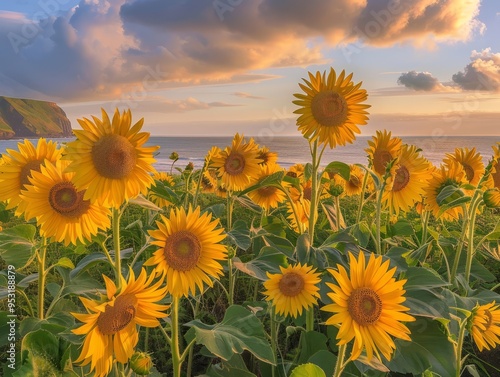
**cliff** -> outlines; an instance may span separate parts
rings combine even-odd
[[[0,96],[0,139],[39,137],[68,137],[72,136],[72,131],[71,124],[65,113],[56,103],[25,99],[20,99]]]

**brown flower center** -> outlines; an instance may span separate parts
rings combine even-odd
[[[405,188],[408,184],[410,180],[410,174],[408,170],[405,166],[400,166],[396,171],[395,178],[394,176],[393,191],[397,192]]]
[[[57,212],[62,215],[69,218],[76,218],[87,212],[90,206],[90,201],[83,199],[85,191],[77,191],[74,185],[70,182],[59,182],[52,187],[49,192],[49,198],[48,198],[50,206]]]
[[[342,125],[346,122],[348,115],[348,108],[347,103],[344,97],[338,93],[330,90],[331,91],[322,91],[315,95],[311,102],[311,108],[312,114],[317,122],[322,126],[331,127],[337,127]]]
[[[134,294],[128,294],[117,297],[114,303],[114,306],[107,305],[104,312],[100,314],[97,320],[97,327],[103,335],[113,335],[126,327],[133,319],[135,317],[137,300]]]
[[[293,178],[297,178],[298,176],[296,172],[295,172],[290,171],[286,173],[286,175]]]
[[[351,316],[359,325],[366,326],[375,323],[380,317],[382,310],[382,301],[376,292],[369,288],[364,287],[362,288],[358,288],[351,292],[351,294],[348,300],[348,311]]]
[[[267,186],[257,190],[259,196],[267,198],[272,196],[276,194],[277,188],[273,186]]]
[[[495,187],[500,189],[500,159],[495,162],[497,163],[493,163],[493,168],[495,169],[495,173],[491,173],[492,179],[493,177],[494,187]]]
[[[362,184],[361,181],[358,176],[351,174],[349,180],[349,185],[354,188],[359,188],[361,185]]]
[[[264,152],[260,151],[257,157],[263,161],[259,162],[259,165],[266,165],[268,162],[270,157],[268,152]]]
[[[475,175],[474,170],[470,165],[466,164],[462,164],[464,171],[465,171],[468,182],[471,182],[473,179]]]
[[[245,157],[241,154],[238,152],[231,152],[228,156],[225,162],[224,167],[226,171],[229,175],[237,175],[241,174],[244,170],[245,166]]]
[[[115,134],[105,135],[95,143],[92,149],[92,157],[93,163],[98,173],[105,178],[116,179],[126,178],[133,170],[136,165],[137,157],[135,148],[127,138],[123,136]]]
[[[309,200],[310,202],[312,195],[312,187],[305,187],[303,190],[303,198]]]
[[[289,272],[284,274],[279,283],[279,288],[281,293],[286,296],[296,296],[301,293],[303,289],[305,284],[304,280],[302,276],[298,274],[293,272]]]
[[[373,165],[375,170],[378,174],[383,175],[385,174],[386,165],[393,159],[391,153],[385,150],[376,150],[373,154]]]
[[[201,255],[201,244],[197,236],[186,230],[182,230],[174,233],[167,238],[164,249],[164,256],[169,266],[178,271],[188,271],[194,268],[197,264]]]
[[[20,179],[21,189],[26,188],[23,186],[27,185],[31,185],[30,184],[29,178],[32,177],[31,172],[31,171],[35,171],[40,172],[41,170],[41,166],[43,162],[43,160],[31,160],[33,161],[28,161],[22,168],[20,174]]]

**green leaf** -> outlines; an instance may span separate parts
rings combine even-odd
[[[283,179],[285,172],[283,171],[279,171],[277,172],[272,174],[268,176],[267,176],[255,184],[242,191],[238,193],[238,196],[242,196],[252,191],[269,186],[275,186],[280,184]]]
[[[297,240],[297,241],[295,249],[295,253],[298,261],[302,264],[304,264],[308,263],[310,258],[311,246],[308,234],[301,234]]]
[[[334,372],[337,356],[330,352],[325,350],[320,350],[312,355],[306,362],[314,364],[321,368],[327,376],[332,376]]]
[[[246,196],[234,196],[234,200],[244,207],[245,207],[258,214],[261,214],[262,210],[262,208]]]
[[[74,269],[75,267],[73,263],[70,259],[66,257],[63,257],[59,259],[56,265],[59,266],[71,269]]]
[[[103,261],[109,263],[107,257],[102,253],[94,253],[87,255],[79,261],[76,267],[70,272],[70,277],[73,278],[82,272],[95,265],[95,264]],[[133,250],[131,247],[126,249],[122,249],[120,253],[121,259],[127,258],[132,254]],[[113,256],[115,252],[111,251],[111,255]]]
[[[325,372],[320,367],[316,365],[311,363],[306,363],[308,364],[299,365],[298,367],[294,368],[290,376],[291,377],[326,377]]]
[[[350,169],[349,165],[342,162],[336,161],[330,163],[325,167],[325,171],[339,174],[344,180],[349,181],[350,177]]]
[[[419,375],[429,369],[441,376],[456,376],[455,363],[455,355],[453,345],[448,339],[447,335],[441,329],[439,322],[424,318],[418,318],[417,322],[411,322],[406,324],[411,332],[411,342],[395,339],[396,350],[391,361],[385,364],[392,371],[400,373],[410,373],[414,375]]]
[[[388,234],[390,237],[399,236],[410,236],[414,235],[414,230],[411,224],[408,220],[404,219],[399,219],[396,223],[392,224],[389,224],[388,229]]]
[[[245,264],[237,257],[233,258],[233,265],[239,270],[251,276],[263,281],[269,280],[268,279],[266,272],[275,273],[280,273],[280,266],[287,266],[288,263],[286,255],[279,251],[271,247],[266,246],[262,249],[260,255]]]
[[[243,250],[247,250],[251,245],[250,230],[244,220],[237,220],[233,225],[232,229],[228,233],[227,231],[227,236],[233,241],[235,245]]]
[[[345,228],[346,225],[341,211],[339,213],[339,221],[337,218],[337,212],[335,207],[321,202],[321,205],[324,213],[327,218],[331,228],[331,230],[336,231],[340,229]],[[339,226],[340,223],[340,228]]]
[[[460,188],[453,185],[447,185],[440,191],[436,198],[437,204],[440,206],[444,204],[448,203],[458,198],[459,197],[463,197],[464,195],[463,191]]]
[[[206,212],[212,214],[213,217],[215,217],[219,218],[224,214],[226,206],[222,203],[217,203],[219,204],[215,204],[206,208],[201,211],[202,214]]]
[[[236,352],[240,354],[245,350],[251,352],[254,356],[263,361],[268,363],[275,364],[276,362],[273,352],[267,340],[266,333],[260,320],[253,314],[242,306],[232,305],[227,309],[222,322],[214,325],[207,325],[198,320],[191,321],[185,325],[193,328],[197,343],[205,346],[210,352],[224,360],[229,361]]]
[[[300,351],[300,355],[297,363],[302,364],[306,363],[310,357],[319,351],[324,350],[328,350],[327,345],[328,338],[323,334],[318,332],[312,331],[308,331],[303,333],[302,334],[299,346]]]
[[[143,196],[142,195],[138,195],[138,196],[132,199],[129,199],[129,203],[137,205],[143,208],[155,211],[161,211],[161,208],[156,205],[152,202],[147,199]]]
[[[206,375],[210,377],[231,377],[235,376],[242,377],[256,377],[255,374],[251,373],[247,368],[240,354],[236,354],[228,361],[223,361],[217,364],[212,364],[208,370]]]
[[[310,180],[312,176],[313,168],[312,164],[310,163],[306,163],[304,167],[304,179],[306,182]]]
[[[357,166],[366,171],[371,177],[374,183],[376,189],[380,189],[381,187],[381,181],[378,175],[373,171],[365,166],[361,164],[355,164],[355,166]]]
[[[13,265],[16,269],[24,267],[27,264],[34,254],[36,246],[34,238],[37,229],[32,225],[26,224],[22,224],[3,230],[0,234],[0,255],[7,265]]]
[[[468,202],[472,199],[471,198],[467,196],[463,197],[460,197],[448,203],[441,205],[437,217],[440,217],[443,213],[452,208],[459,206]]]

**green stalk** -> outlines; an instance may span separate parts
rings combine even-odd
[[[120,219],[121,215],[119,209],[113,208],[112,221],[113,242],[115,255],[115,278],[118,292],[120,290],[122,282],[121,264],[120,243]]]
[[[345,354],[346,352],[347,344],[342,344],[344,345],[339,346],[336,364],[335,367],[333,377],[340,377],[347,363],[344,363]]]
[[[381,215],[382,199],[386,184],[384,179],[384,181],[380,189],[377,194],[376,209],[376,230],[375,239],[376,253],[379,255],[383,254],[382,253],[381,236]]]
[[[424,209],[421,210],[423,210],[422,225],[422,234],[421,241],[420,245],[423,245],[426,241],[427,238],[428,224],[430,216],[430,212]]]
[[[187,377],[191,377],[192,372],[192,368],[194,353],[194,349],[192,346],[189,350],[188,356],[187,367]],[[201,297],[200,295],[200,300],[196,300],[195,306],[193,312],[193,319],[197,319],[196,318],[198,314],[200,303]]]
[[[318,143],[316,139],[311,150],[312,162],[312,176],[311,199],[310,207],[309,226],[309,231],[308,229],[309,234],[310,244],[313,245],[314,241],[315,226],[317,215],[317,174],[319,162],[317,160],[317,151]]]
[[[233,306],[234,300],[234,280],[232,256],[231,254],[228,259],[228,278],[229,282],[228,291],[228,304]],[[232,226],[232,216],[234,200],[231,194],[228,192],[227,201],[227,231],[231,230]]]
[[[335,200],[336,213],[337,227],[337,231],[340,231],[341,227],[341,216],[340,201],[340,197],[336,195]]]
[[[465,334],[467,320],[463,320],[460,325],[460,328],[457,342],[455,350],[456,358],[456,377],[460,377],[461,373],[462,361],[462,356],[461,358]]]
[[[179,297],[173,297],[173,301],[171,307],[171,351],[173,367],[173,377],[181,377],[181,368],[182,364],[180,352],[179,347],[179,320],[178,316],[179,308]]]
[[[272,351],[274,355],[276,362],[277,360],[277,325],[274,320],[275,313],[275,309],[273,305],[271,308],[270,318],[271,336],[271,343]],[[272,365],[272,377],[275,377],[276,373],[276,366]]]
[[[193,205],[194,209],[197,205],[197,202],[203,176],[206,169],[207,165],[205,162],[200,172],[199,178],[198,179],[196,188],[193,200]]]
[[[365,172],[362,185],[362,190],[360,196],[360,200],[357,214],[356,219],[356,224],[360,224],[359,223],[361,219],[362,210],[365,203],[364,195],[365,197],[365,195],[368,178],[368,172]]]
[[[457,274],[459,262],[465,240],[468,223],[469,223],[468,218],[468,213],[465,204],[462,205],[463,211],[463,222],[461,231],[461,235],[455,256],[454,262],[452,267],[450,279],[449,283],[455,285],[456,274]]]
[[[147,353],[149,348],[149,333],[150,329],[148,326],[145,330],[144,348],[144,352]]]
[[[471,209],[469,213],[470,219],[469,217],[468,240],[467,255],[466,259],[465,274],[465,278],[468,286],[469,283],[471,268],[473,258],[475,254],[474,245],[474,234],[476,217],[477,209],[481,201],[479,196],[475,195],[474,198],[475,199],[471,205]]]
[[[39,319],[44,320],[44,296],[45,290],[46,272],[45,268],[46,260],[46,253],[47,249],[46,238],[42,236],[41,241],[41,245],[39,249],[38,260],[38,313]]]

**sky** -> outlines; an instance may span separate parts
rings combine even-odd
[[[99,115],[101,107],[112,113],[115,108],[132,110],[134,121],[145,117],[144,129],[155,135],[229,136],[239,132],[254,136],[298,135],[293,94],[301,91],[298,84],[311,71],[345,70],[368,91],[370,118],[368,125],[361,127],[362,135],[373,135],[377,129],[387,129],[398,135],[487,135],[500,136],[500,0],[127,0],[5,0],[0,2],[0,95],[56,102],[66,112],[74,128],[79,128],[77,119]]]

